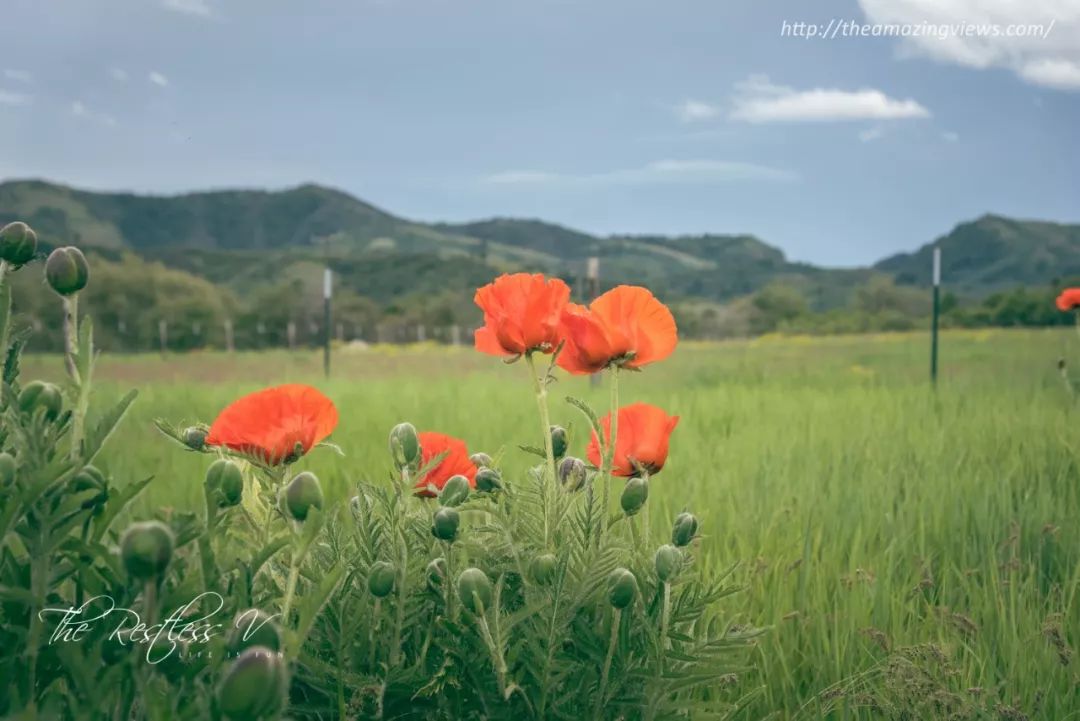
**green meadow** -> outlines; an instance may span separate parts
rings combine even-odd
[[[683,343],[671,360],[622,377],[620,400],[651,402],[681,416],[667,466],[652,482],[649,519],[657,543],[678,511],[692,509],[702,520],[701,558],[718,568],[731,566],[743,591],[723,601],[733,623],[766,627],[744,672],[716,692],[745,699],[737,718],[1064,719],[1080,716],[1080,599],[1080,438],[1076,406],[1058,369],[1058,358],[1071,356],[1080,368],[1080,339],[1073,330],[951,332],[943,335],[938,389],[928,387],[928,340],[925,334],[809,338],[779,337],[715,344]],[[524,365],[506,365],[465,348],[417,346],[334,352],[332,379],[322,378],[321,356],[315,352],[101,357],[95,391],[98,407],[136,386],[141,395],[100,462],[120,482],[155,477],[131,512],[136,517],[200,508],[205,457],[185,452],[159,435],[151,423],[159,416],[177,424],[211,419],[230,399],[261,386],[286,381],[310,382],[326,392],[340,408],[341,422],[332,439],[343,455],[319,448],[299,464],[318,473],[329,493],[344,501],[356,480],[389,478],[386,433],[399,420],[465,438],[471,450],[501,455],[502,468],[511,478],[532,460],[513,443],[538,445],[535,405]],[[552,391],[553,421],[579,431],[583,419],[562,397],[575,395],[606,411],[607,388],[561,374]],[[59,356],[27,358],[25,377],[62,378]],[[587,438],[577,431],[570,452],[583,456]]]

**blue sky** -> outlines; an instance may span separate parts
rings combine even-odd
[[[649,0],[4,0],[5,50],[0,60],[0,178],[41,177],[86,188],[160,193],[227,187],[285,187],[309,181],[335,186],[400,215],[423,220],[466,220],[496,215],[537,217],[597,233],[753,233],[797,259],[832,265],[857,265],[926,243],[958,223],[985,213],[1080,222],[1080,0],[861,0],[789,1]],[[858,36],[842,22],[904,25],[908,37]],[[783,35],[783,23],[818,23],[818,37]],[[830,21],[850,34],[821,37]]]

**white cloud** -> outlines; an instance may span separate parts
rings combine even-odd
[[[111,77],[118,82],[125,82],[128,80],[129,76],[126,70],[118,67],[112,67],[109,72]]]
[[[786,182],[798,180],[798,176],[793,171],[745,162],[702,159],[679,160],[667,159],[652,162],[640,167],[582,174],[560,173],[532,170],[514,170],[495,173],[484,178],[484,182],[500,185],[638,185],[668,183],[704,183],[752,180]]]
[[[18,106],[29,105],[32,101],[32,97],[23,93],[11,92],[0,88],[0,105]]]
[[[160,87],[166,87],[169,85],[169,81],[167,77],[159,72],[155,71],[152,71],[147,75],[150,82]]]
[[[766,75],[754,75],[736,86],[733,108],[730,113],[731,119],[755,123],[818,121],[843,121],[847,120],[925,118],[930,116],[930,111],[913,99],[894,99],[877,89],[862,89],[851,91],[827,88],[799,90],[771,83]]]
[[[861,142],[866,143],[872,142],[881,138],[885,132],[883,126],[875,126],[870,128],[864,129],[858,133],[858,137]]]
[[[210,17],[213,13],[208,0],[162,0],[163,7],[172,11],[184,14],[203,17]]]
[[[675,108],[678,117],[684,122],[691,122],[713,120],[721,117],[723,112],[721,108],[708,103],[692,99],[688,99]]]
[[[902,54],[928,57],[936,60],[980,69],[998,67],[1009,69],[1030,84],[1062,90],[1080,90],[1080,3],[1075,0],[1034,0],[1027,2],[1016,0],[858,0],[869,22],[916,25],[921,31],[899,39]]]
[[[114,126],[117,124],[115,119],[110,115],[89,109],[85,104],[80,101],[73,101],[71,105],[71,111],[74,116],[104,125],[109,126]]]
[[[5,69],[3,72],[5,78],[11,80],[27,84],[33,83],[33,77],[31,73],[27,71],[18,69]]]

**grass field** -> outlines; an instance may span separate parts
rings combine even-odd
[[[725,602],[736,622],[770,627],[754,652],[752,670],[734,682],[733,696],[759,688],[741,718],[943,718],[1064,719],[1080,716],[1080,664],[1071,651],[1080,644],[1080,449],[1076,412],[1055,363],[1077,337],[1064,331],[990,331],[944,335],[939,389],[928,389],[926,335],[779,339],[681,346],[672,360],[623,378],[622,402],[649,401],[681,416],[668,465],[652,484],[651,521],[656,536],[667,533],[672,515],[686,507],[702,517],[704,561],[721,567],[739,562],[736,574],[746,590]],[[157,477],[134,510],[140,516],[163,506],[197,509],[205,458],[181,451],[155,434],[151,419],[208,420],[232,397],[265,384],[290,380],[313,382],[330,395],[342,413],[334,439],[346,456],[319,450],[301,463],[319,474],[331,493],[344,498],[355,479],[387,477],[386,432],[400,419],[467,438],[471,450],[504,451],[503,467],[513,474],[530,461],[513,443],[535,443],[535,409],[522,365],[506,366],[468,350],[419,347],[335,355],[334,380],[324,382],[317,353],[103,358],[96,388],[99,404],[136,385],[141,396],[102,462],[118,479]],[[575,377],[558,383],[553,396],[581,395],[603,409],[607,392]],[[61,361],[54,356],[28,359],[26,377],[62,375]],[[554,421],[581,427],[576,410],[555,401]],[[578,434],[571,451],[583,455],[585,439]]]

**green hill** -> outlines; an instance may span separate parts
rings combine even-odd
[[[43,249],[69,244],[81,246],[109,265],[114,284],[142,274],[170,284],[168,308],[139,288],[140,302],[109,301],[117,328],[141,327],[151,337],[161,316],[183,321],[195,311],[176,312],[177,302],[193,293],[204,297],[200,326],[213,326],[220,315],[245,318],[253,344],[265,342],[291,319],[314,334],[321,315],[321,272],[328,263],[337,273],[338,317],[359,328],[395,325],[390,337],[404,337],[417,324],[472,327],[480,318],[471,301],[473,289],[503,271],[528,270],[559,274],[581,292],[587,257],[599,256],[602,288],[621,283],[645,284],[676,307],[682,325],[714,334],[740,334],[778,328],[808,314],[824,313],[830,329],[904,328],[924,313],[924,295],[909,286],[927,285],[933,244],[943,247],[945,281],[962,305],[1021,286],[1047,289],[1060,278],[1080,275],[1080,226],[1016,220],[990,215],[959,225],[946,235],[912,253],[895,255],[867,268],[833,269],[789,261],[781,250],[751,235],[656,236],[648,235],[597,236],[536,219],[495,218],[467,223],[424,223],[402,218],[337,190],[309,184],[281,191],[227,190],[164,196],[90,192],[38,180],[0,182],[0,224],[23,219],[37,229]],[[996,301],[998,306],[1039,308],[1042,297]],[[29,301],[22,311],[48,326],[34,301]],[[1006,317],[996,310],[971,317],[981,323]],[[1008,317],[1034,318],[1034,310]],[[107,289],[113,296],[126,291]]]
[[[873,266],[879,271],[893,275],[899,283],[924,286],[930,285],[933,246],[942,248],[942,277],[950,288],[964,294],[980,295],[1017,286],[1043,286],[1063,278],[1080,275],[1080,225],[1069,225],[1038,221],[1016,220],[994,215],[985,215],[974,221],[959,224],[949,233],[911,253],[899,254],[883,260]]]

